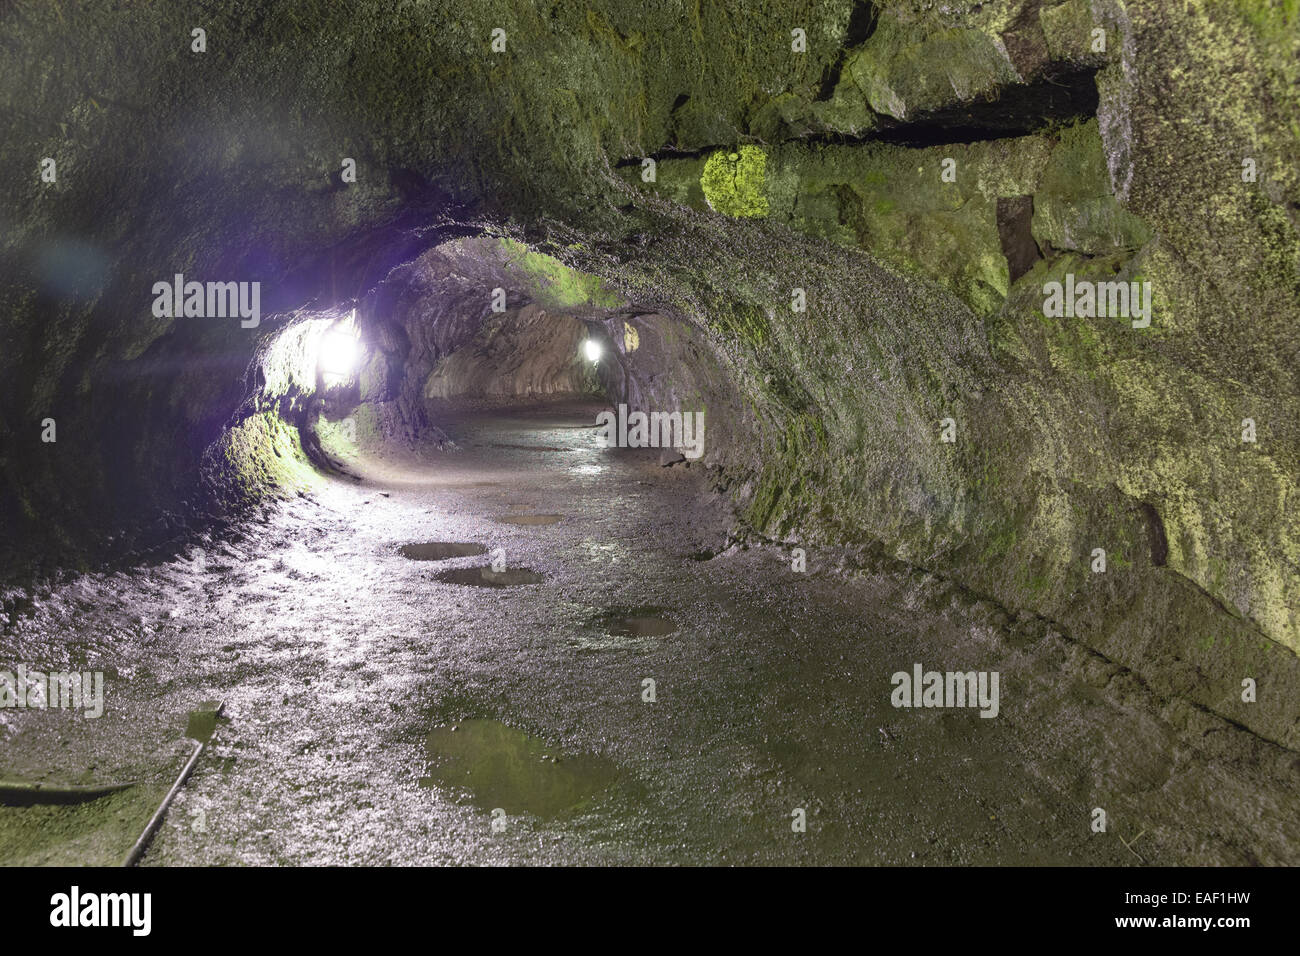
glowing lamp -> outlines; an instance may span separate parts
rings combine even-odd
[[[323,372],[340,377],[346,377],[351,374],[356,364],[358,347],[354,337],[342,332],[332,331],[323,336],[320,348],[320,365]]]

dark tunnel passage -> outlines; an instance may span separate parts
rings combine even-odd
[[[0,15],[0,167],[18,171],[0,189],[0,864],[119,864],[199,741],[208,748],[144,855],[144,865],[1293,865],[1300,861],[1300,391],[1294,329],[1300,303],[1294,12],[1097,2],[706,4],[659,15],[635,3],[506,3],[507,19],[440,4],[233,3],[209,16],[202,50],[184,11],[83,0],[78,40],[59,13],[25,0]],[[52,675],[35,702],[20,674]]]

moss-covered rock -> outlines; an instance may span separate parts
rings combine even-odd
[[[938,27],[925,20],[907,20],[887,12],[871,39],[853,55],[845,70],[874,112],[901,120],[994,94],[999,88],[1020,79],[1003,46],[995,37],[979,29]]]
[[[725,150],[714,152],[705,163],[700,176],[700,185],[705,200],[710,208],[725,215],[737,217],[762,217],[768,214],[765,173],[767,160],[766,152],[759,147],[744,145],[733,151]]]
[[[322,479],[320,475],[310,464],[302,447],[298,430],[274,411],[268,410],[250,416],[226,429],[206,453],[209,479],[215,498],[231,508],[241,508],[273,497],[284,497],[316,487]]]
[[[1024,615],[1042,615],[1153,684],[1295,746],[1300,704],[1276,691],[1252,708],[1234,693],[1246,675],[1273,689],[1295,687],[1300,628],[1296,477],[1300,472],[1300,313],[1299,33],[1294,2],[882,2],[874,32],[846,47],[851,2],[663,7],[625,0],[536,4],[234,3],[206,12],[209,54],[188,51],[194,11],[176,5],[26,2],[0,22],[0,106],[14,121],[0,145],[8,176],[0,187],[2,505],[5,539],[80,548],[127,513],[145,516],[190,497],[204,452],[233,483],[218,496],[242,501],[298,479],[275,464],[298,455],[284,421],[314,419],[304,377],[255,362],[297,309],[321,315],[356,305],[372,351],[354,420],[362,433],[400,434],[425,428],[418,391],[439,358],[476,336],[500,285],[514,310],[534,301],[586,311],[617,346],[604,383],[614,396],[709,409],[709,465],[755,533],[845,545],[944,574]],[[175,274],[264,282],[262,326],[151,316],[150,284]],[[1048,318],[1042,284],[1066,276],[1151,282],[1156,314],[1146,330],[1117,319]],[[58,444],[38,440],[44,417],[59,419]],[[38,161],[56,159],[58,182],[41,183]],[[1090,571],[1093,548],[1112,556],[1105,575]],[[338,178],[344,157],[357,160],[357,183]],[[654,183],[640,178],[646,156],[659,157]],[[806,52],[791,50],[791,29],[807,31]],[[1090,48],[1095,28],[1106,31],[1105,58]],[[509,37],[502,54],[488,47],[497,26]],[[1240,440],[1245,418],[1257,423],[1257,441]]]
[[[1095,119],[1062,129],[1040,177],[1033,204],[1033,235],[1041,247],[1100,255],[1122,250],[1137,250],[1151,238],[1151,231],[1137,216],[1121,206],[1112,191],[1101,138]]]

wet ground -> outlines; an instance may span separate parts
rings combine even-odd
[[[1216,864],[1300,862],[1300,758],[1180,701],[1154,699],[1133,675],[1036,624],[1019,622],[929,576],[838,571],[836,554],[809,549],[806,573],[779,547],[724,548],[730,520],[697,466],[659,467],[657,453],[597,448],[593,407],[557,406],[448,423],[458,447],[353,463],[363,479],[332,478],[313,494],[271,508],[233,541],[199,543],[174,561],[82,576],[46,592],[0,636],[0,669],[104,671],[104,713],[96,719],[71,711],[0,709],[0,808],[0,862],[118,864],[193,749],[204,709],[226,702],[209,746],[145,858],[144,865],[545,863]],[[891,675],[920,663],[926,670],[999,672],[999,714],[986,720],[973,708],[893,708]],[[134,785],[118,792],[34,802],[24,785]],[[1093,832],[1096,807],[1106,810],[1106,832]]]

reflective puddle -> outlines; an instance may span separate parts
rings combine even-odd
[[[204,702],[199,709],[189,712],[187,722],[186,736],[197,741],[206,742],[213,736],[218,725],[217,702]]]
[[[544,580],[544,575],[526,568],[518,568],[494,571],[488,566],[452,569],[442,572],[435,576],[436,580],[446,583],[468,586],[489,587],[499,588],[535,584]]]
[[[571,646],[583,651],[598,651],[646,649],[654,645],[651,639],[675,633],[679,630],[679,625],[665,614],[666,609],[655,606],[615,607],[595,614],[588,619],[585,628],[569,635],[568,639]]]
[[[419,779],[420,786],[462,787],[468,790],[474,803],[488,810],[502,808],[507,814],[528,813],[541,817],[552,817],[586,808],[595,796],[615,784],[618,776],[614,763],[591,754],[565,755],[541,741],[495,720],[470,720],[456,725],[437,727],[427,735],[428,775]]]
[[[449,542],[427,542],[402,545],[399,551],[405,558],[421,561],[439,561],[461,557],[481,555],[487,552],[486,545],[475,543]]]
[[[662,636],[674,633],[678,630],[678,624],[665,616],[666,608],[654,606],[611,608],[596,617],[592,623],[604,630],[607,635],[618,637],[651,637]]]
[[[540,525],[551,525],[561,521],[564,515],[556,514],[525,514],[523,515],[511,515],[501,516],[496,519],[500,523],[529,526]]]

